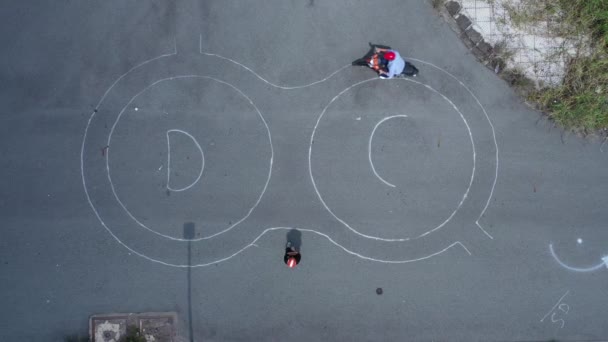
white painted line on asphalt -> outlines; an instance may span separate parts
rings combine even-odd
[[[171,56],[176,55],[176,52],[172,52],[174,53],[161,55],[151,59],[145,61],[133,67],[119,77],[105,92],[95,108],[94,112],[98,111],[100,106],[109,92],[113,89],[115,85],[127,75],[133,71],[153,61],[163,58]]]
[[[199,181],[202,176],[205,166],[205,160],[204,153],[202,148],[195,138],[190,134],[182,130],[176,129],[171,129],[166,132],[167,142],[167,149],[168,147],[167,156],[167,184],[166,186],[169,191],[179,192],[187,190],[191,188]],[[201,164],[199,173],[196,179],[189,185],[185,187],[177,189],[170,188],[171,155],[171,140],[169,134],[173,132],[183,134],[190,138],[194,143],[198,149],[200,153],[201,159]]]
[[[551,322],[554,323],[560,322],[561,324],[561,328],[563,328],[566,322],[562,319],[555,319],[555,313],[556,315],[555,309],[558,308],[558,309],[566,314],[568,313],[570,309],[569,305],[565,303],[561,304],[562,300],[569,294],[569,290],[568,290],[549,311],[539,322],[543,322],[549,315],[549,314],[553,313],[551,316]]]
[[[295,86],[284,86],[278,85],[267,80],[257,73],[250,68],[232,59],[222,56],[218,54],[202,52],[202,50],[198,51],[203,55],[216,57],[230,62],[237,65],[251,73],[259,79],[265,83],[273,87],[281,89],[286,90],[300,89],[312,86],[326,81],[341,71],[351,66],[353,66],[349,64],[343,66],[326,77],[322,79],[308,84]],[[202,44],[201,46],[199,42],[199,48],[202,49]],[[199,39],[202,43],[202,38]]]
[[[595,271],[605,266],[608,267],[608,265],[606,265],[606,261],[607,257],[602,258],[602,262],[596,265],[588,267],[573,267],[566,264],[560,260],[554,251],[552,244],[549,244],[550,253],[559,265],[571,271],[580,272],[590,272]]]
[[[381,120],[377,123],[373,129],[371,134],[370,135],[368,146],[368,156],[369,162],[373,172],[378,179],[390,187],[395,187],[395,185],[391,183],[388,182],[379,175],[376,170],[372,159],[372,143],[373,137],[378,127],[384,122],[390,119],[396,118],[399,117],[407,118],[407,115],[394,115],[392,116],[386,117]]]
[[[483,209],[480,214],[475,223],[478,227],[488,238],[493,239],[493,236],[488,233],[482,226],[479,222],[481,218],[485,213],[488,207],[493,196],[494,191],[498,177],[499,159],[499,151],[497,142],[496,137],[495,129],[484,106],[481,103],[475,94],[461,81],[455,76],[449,72],[431,63],[427,62],[414,58],[406,58],[414,61],[428,65],[432,67],[445,73],[458,82],[462,87],[468,91],[470,95],[474,98],[478,105],[482,110],[491,129],[492,133],[493,140],[495,147],[495,159],[496,163],[493,184],[491,188],[489,196]]]
[[[230,259],[252,246],[257,247],[256,242],[268,232],[278,230],[289,230],[294,228],[288,227],[281,227],[267,228],[249,244],[230,256],[207,263],[194,265],[187,265],[173,264],[149,257],[131,248],[121,241],[104,222],[92,201],[87,186],[84,167],[84,150],[90,125],[103,101],[116,84],[128,74],[140,67],[155,60],[177,54],[177,46],[175,38],[174,53],[159,56],[143,62],[137,65],[118,78],[105,92],[89,119],[85,131],[81,148],[81,171],[83,187],[89,204],[102,225],[115,240],[130,252],[153,262],[174,267],[203,267],[219,263]],[[334,241],[331,237],[318,231],[310,229],[299,229],[303,231],[312,233],[325,237],[333,244],[339,247],[347,253],[362,259],[383,263],[407,263],[424,260],[440,254],[457,245],[461,247],[471,256],[471,252],[458,240],[439,251],[419,258],[403,260],[393,260],[377,259],[365,256],[350,250]],[[230,86],[246,98],[256,110],[264,123],[268,131],[271,153],[269,173],[269,177],[261,195],[266,191],[272,170],[273,156],[274,155],[270,133],[266,122],[257,108],[249,98],[237,88],[228,83],[211,77],[195,75],[184,75],[167,78],[157,81],[133,97],[127,106],[140,94],[148,88],[160,82],[174,79],[195,77],[211,79]],[[476,223],[485,234],[492,238],[479,224],[479,220],[484,214],[492,197],[498,173],[498,148],[495,136],[494,128],[485,109],[471,91],[460,81],[450,73],[427,62],[419,61],[419,62],[430,65],[446,73],[458,81],[475,99],[483,111],[491,127],[496,149],[496,168],[494,182],[487,202]],[[199,38],[199,52],[204,55],[213,56],[227,60],[245,69],[267,84],[280,89],[298,89],[308,87],[325,81],[350,65],[346,65],[323,79],[306,85],[288,87],[274,84],[266,80],[249,68],[233,60],[217,55],[202,52],[202,34]],[[195,240],[208,239],[228,231],[249,216],[260,200],[261,196],[254,206],[244,218],[227,229],[214,235]],[[113,193],[117,197],[111,179],[109,171],[109,156],[106,155],[106,169]],[[340,93],[330,103],[347,90],[357,85],[372,80],[367,80],[355,84]],[[470,129],[467,123],[467,128],[474,148],[474,143]],[[312,179],[312,172],[310,166],[310,158],[311,146],[309,146],[309,169]],[[386,241],[405,241],[410,239],[390,239]],[[185,239],[179,239],[166,236],[171,239],[182,241],[192,241]],[[473,180],[475,169],[474,163],[472,176],[469,188]],[[111,133],[108,138],[108,146],[111,139]],[[473,151],[473,158],[475,164],[475,150]],[[434,229],[420,236],[421,237],[436,229]],[[314,134],[310,141],[312,146]],[[118,119],[112,128],[114,130]],[[425,84],[428,89],[434,90]],[[466,198],[466,193],[461,202]],[[124,207],[118,199],[119,204]],[[407,79],[415,83],[420,83]],[[126,106],[119,115],[125,110]]]
[[[455,111],[459,114],[467,129],[472,148],[472,170],[470,180],[467,188],[456,208],[449,217],[436,227],[429,230],[422,234],[412,238],[383,238],[376,236],[361,233],[346,222],[346,221],[339,217],[332,211],[324,200],[315,181],[312,170],[312,149],[314,142],[316,132],[320,123],[328,108],[341,96],[353,88],[368,82],[382,80],[377,77],[365,80],[356,83],[346,88],[336,95],[324,108],[318,118],[313,130],[309,144],[309,154],[308,158],[309,174],[314,189],[319,199],[326,210],[337,220],[354,233],[358,235],[369,239],[389,242],[404,241],[421,238],[445,226],[455,215],[462,206],[468,196],[475,177],[476,165],[476,150],[473,135],[470,127],[465,117],[456,105],[446,96],[432,87],[428,85],[409,78],[395,78],[387,81],[404,81],[411,82],[415,84],[423,86],[441,97],[453,107]]]
[[[236,87],[229,83],[212,77],[199,75],[179,75],[158,80],[150,84],[131,98],[131,99],[123,108],[112,126],[108,136],[107,145],[111,147],[111,140],[115,129],[126,109],[137,97],[149,89],[162,82],[180,79],[206,79],[215,81],[228,86],[236,91],[246,99],[256,111],[259,117],[265,126],[270,148],[269,169],[267,178],[264,186],[254,205],[249,209],[246,215],[222,231],[206,236],[201,237],[194,239],[187,239],[175,237],[161,233],[149,227],[135,217],[121,200],[116,191],[115,186],[112,180],[110,169],[110,149],[107,150],[106,156],[106,171],[111,190],[116,200],[130,218],[134,221],[141,227],[155,234],[171,240],[180,241],[197,241],[209,239],[229,231],[248,218],[260,202],[267,189],[272,173],[272,169],[274,154],[274,150],[272,144],[272,139],[269,127],[266,121],[257,107],[249,97]]]

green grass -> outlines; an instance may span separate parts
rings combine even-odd
[[[574,58],[570,62],[562,85],[556,87],[542,89],[534,92],[530,95],[530,99],[537,102],[554,120],[567,128],[577,131],[588,133],[608,128],[608,0],[539,0],[552,3],[551,12],[560,16],[560,33],[575,36],[582,35],[590,39],[590,44],[585,44],[582,48],[586,49],[590,47],[591,52],[582,54]]]

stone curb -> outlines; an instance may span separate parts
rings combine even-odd
[[[453,31],[457,32],[460,38],[467,47],[480,62],[497,74],[501,73],[505,68],[505,62],[497,56],[494,47],[483,39],[482,35],[474,29],[471,20],[465,15],[460,13],[462,9],[460,3],[453,1],[449,1],[444,5],[437,8],[440,14],[442,15]]]

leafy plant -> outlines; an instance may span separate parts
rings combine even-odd
[[[127,329],[127,334],[123,340],[125,341],[123,342],[147,342],[145,338],[141,333],[139,328],[135,326],[128,326]]]

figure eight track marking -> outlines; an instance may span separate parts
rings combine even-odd
[[[263,231],[250,243],[227,257],[210,262],[192,265],[169,263],[149,257],[131,248],[120,239],[114,233],[107,225],[96,208],[89,193],[85,176],[84,155],[88,132],[92,121],[106,97],[114,87],[118,83],[130,73],[144,66],[153,61],[177,55],[176,47],[173,53],[162,55],[145,61],[133,67],[119,77],[105,92],[90,116],[86,126],[81,147],[80,163],[83,186],[87,200],[95,215],[106,231],[121,245],[134,254],[153,262],[169,266],[182,268],[191,267],[203,267],[229,260],[251,247],[267,233],[282,230],[291,230],[291,227],[278,227],[268,228]],[[455,246],[460,246],[468,255],[472,254],[460,241],[456,241],[439,251],[419,258],[402,260],[388,260],[371,258],[350,250],[336,242],[329,236],[319,231],[311,229],[298,229],[301,231],[315,234],[324,238],[347,253],[362,259],[381,263],[394,264],[410,263],[427,259],[443,253]],[[408,58],[413,61],[428,65],[448,75],[454,79],[470,93],[482,110],[491,128],[496,152],[496,160],[494,180],[488,198],[484,207],[476,221],[477,225],[490,239],[494,238],[480,225],[479,221],[487,209],[492,198],[498,175],[498,148],[494,128],[485,109],[471,90],[452,74],[430,63],[412,58]],[[323,82],[350,66],[350,64],[342,67],[323,79],[306,85],[294,86],[282,86],[271,83],[246,66],[228,58],[215,54],[203,53],[201,48],[201,54],[227,60],[250,72],[264,82],[274,87],[288,90],[309,87]],[[230,227],[218,233],[195,240],[174,238],[155,232],[155,233],[174,240],[185,241],[193,241],[212,238],[229,230],[248,217],[259,202],[268,185],[272,170],[273,156],[274,155],[270,133],[268,130],[271,151],[269,175],[261,195],[246,216]],[[262,119],[267,129],[268,125],[255,105],[244,93],[229,83],[206,76],[192,75],[184,75],[158,80],[154,84],[162,81],[179,78],[193,77],[208,78],[230,86],[246,98],[254,107]],[[108,174],[108,178],[111,182],[108,157],[106,153],[106,167]],[[195,184],[202,175],[204,164],[203,159],[203,166]],[[112,184],[112,191],[117,198],[115,191]],[[111,133],[108,138],[108,147],[111,137]],[[119,200],[120,206],[125,206]],[[310,162],[310,149],[309,151],[309,164]]]

